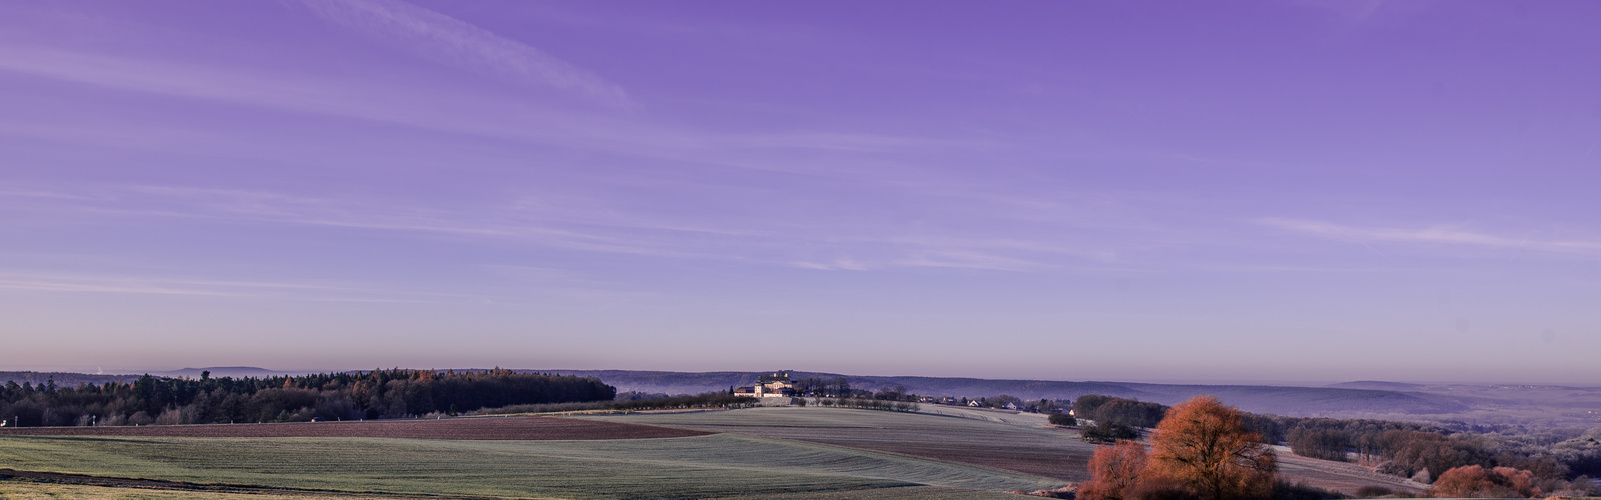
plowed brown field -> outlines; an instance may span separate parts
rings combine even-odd
[[[59,427],[12,428],[0,429],[0,435],[82,436],[221,437],[359,437],[470,440],[592,440],[682,437],[708,435],[713,432],[625,423],[549,417],[506,417],[502,418],[463,418],[432,420],[393,420],[293,423],[178,425],[155,426]]]

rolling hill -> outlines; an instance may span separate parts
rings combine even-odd
[[[908,392],[924,395],[978,398],[1006,394],[1025,399],[1073,399],[1086,394],[1099,394],[1172,404],[1200,395],[1213,395],[1246,411],[1298,416],[1314,416],[1342,412],[1360,412],[1421,415],[1455,413],[1472,409],[1469,405],[1452,397],[1422,392],[1359,388],[1234,385],[1185,385],[1092,381],[1056,381],[907,376],[867,376],[791,371],[793,377],[845,377],[853,387],[872,390],[903,385]],[[624,391],[677,394],[692,394],[751,384],[761,372],[680,372],[609,370],[529,370],[534,371],[595,377]]]

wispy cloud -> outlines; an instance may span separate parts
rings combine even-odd
[[[0,44],[0,71],[10,72],[125,91],[242,105],[276,112],[339,117],[532,144],[547,145],[728,169],[842,178],[883,177],[892,165],[874,161],[868,169],[861,158],[839,163],[797,160],[792,150],[801,149],[830,154],[851,155],[866,152],[934,151],[975,146],[970,142],[857,132],[723,133],[698,130],[673,123],[664,124],[625,114],[554,106],[543,100],[495,92],[443,92],[400,79],[377,80],[268,67],[192,62],[48,47]],[[144,148],[160,143],[185,151],[193,148],[197,135],[206,137],[205,143],[229,143],[237,136],[205,130],[151,127],[146,122],[103,126],[104,116],[58,124],[34,119],[24,121],[0,119],[0,132],[72,142],[93,142]],[[228,149],[239,150],[242,145],[230,144]]]
[[[617,85],[523,43],[509,39],[449,16],[397,0],[304,0],[303,4],[324,21],[349,29],[367,38],[428,59],[474,71],[509,78],[520,82],[548,86],[577,93],[609,105],[625,105],[628,100],[627,94]]]
[[[0,209],[66,216],[73,215],[213,220],[406,232],[422,235],[497,239],[560,249],[673,258],[735,258],[725,254],[703,252],[697,242],[707,235],[740,236],[734,232],[675,224],[658,224],[647,219],[617,215],[599,215],[585,219],[571,216],[576,209],[537,211],[520,204],[483,204],[438,208],[381,200],[350,198],[330,199],[262,191],[145,185],[101,187],[85,194],[55,194],[46,190],[27,190],[29,200],[0,205]]]
[[[909,248],[911,255],[904,257],[876,260],[862,260],[847,258],[842,258],[829,261],[798,261],[790,263],[792,267],[828,271],[866,271],[890,268],[938,268],[1012,272],[1041,269],[1052,267],[1041,263],[1023,259],[958,249]]]
[[[0,197],[31,198],[57,199],[68,200],[86,200],[86,197],[77,195],[45,191],[15,190],[0,188]]]
[[[1532,251],[1593,254],[1601,251],[1601,241],[1543,239],[1527,237],[1509,237],[1450,226],[1435,226],[1420,228],[1401,228],[1350,226],[1319,221],[1279,218],[1267,218],[1256,221],[1261,224],[1304,234],[1333,239],[1358,242],[1387,242],[1448,245],[1528,250]]]
[[[400,97],[385,89],[326,79],[255,71],[239,68],[229,70],[179,62],[105,55],[43,47],[12,46],[0,44],[0,70],[129,91],[244,104],[328,115],[335,115],[398,123],[422,122],[422,117],[408,116],[404,107],[382,108],[382,102],[402,102]]]
[[[1049,267],[1041,263],[1018,258],[970,251],[938,251],[921,253],[910,258],[898,260],[893,263],[898,266],[914,267],[952,268],[1001,271],[1021,271],[1041,269]]]
[[[94,293],[211,297],[270,298],[331,302],[425,302],[460,296],[426,292],[409,292],[378,288],[310,283],[212,280],[169,277],[9,271],[0,270],[0,289],[35,292]]]
[[[349,196],[330,198],[262,191],[171,186],[81,186],[59,193],[41,186],[0,187],[0,211],[18,213],[17,221],[45,217],[85,222],[100,217],[217,221],[232,224],[273,224],[328,227],[411,233],[416,238],[473,238],[492,245],[506,243],[564,250],[658,258],[708,260],[823,270],[870,271],[896,268],[946,268],[1013,272],[1017,271],[1073,268],[1073,262],[1100,267],[1118,260],[1105,243],[991,237],[985,232],[927,230],[883,231],[846,221],[773,227],[760,213],[737,217],[721,212],[685,214],[655,212],[656,205],[637,206],[565,193],[553,197],[533,196],[501,201],[433,205]],[[7,198],[6,192],[26,195]]]
[[[0,70],[127,91],[246,105],[278,111],[350,118],[486,137],[538,140],[558,139],[574,144],[609,144],[630,134],[639,135],[633,126],[590,113],[572,113],[510,96],[435,92],[400,81],[375,81],[286,71],[280,68],[228,67],[222,65],[103,54],[47,47],[0,44]],[[20,125],[32,127],[31,121]]]
[[[547,215],[507,209],[503,206],[459,207],[448,210],[351,199],[335,200],[254,191],[157,186],[138,186],[130,191],[156,195],[163,201],[192,208],[170,212],[173,216],[193,217],[241,218],[272,223],[384,230],[507,239],[554,247],[578,250],[666,257],[697,257],[691,252],[674,250],[663,245],[627,235],[628,231],[606,231],[601,224],[554,220]],[[657,228],[668,232],[672,228]]]
[[[837,270],[864,271],[873,269],[877,267],[876,265],[847,258],[841,258],[826,262],[804,261],[792,262],[792,266],[806,269],[825,270]]]
[[[901,151],[918,148],[949,147],[953,146],[972,147],[994,146],[993,143],[974,140],[937,140],[915,137],[869,134],[827,133],[803,133],[784,134],[738,135],[725,138],[722,145],[734,148],[751,148],[806,149],[851,152],[876,152]]]

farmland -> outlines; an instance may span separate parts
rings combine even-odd
[[[259,494],[183,491],[168,491],[102,486],[58,484],[15,481],[0,481],[0,497],[9,500],[52,500],[64,498],[90,498],[102,500],[316,500],[395,500],[395,497],[381,497],[323,494],[293,494],[289,493],[266,495]]]
[[[661,438],[705,435],[709,432],[624,423],[555,418],[516,417],[463,419],[327,422],[271,424],[222,424],[167,426],[145,426],[53,427],[0,429],[0,436],[12,435],[164,437],[266,438],[284,437],[350,437],[473,440],[569,440]]]
[[[65,498],[90,498],[98,500],[414,500],[422,500],[429,497],[354,495],[342,493],[299,493],[285,492],[263,493],[237,493],[171,490],[136,489],[119,487],[0,481],[0,497],[9,500],[55,500]],[[1001,500],[1018,498],[1014,495],[935,487],[903,487],[883,489],[765,495],[760,497],[769,500],[878,500]],[[742,495],[731,497],[711,497],[716,498],[752,498]]]
[[[1013,490],[1051,489],[1087,479],[1086,463],[1094,448],[1072,431],[1046,426],[1041,415],[965,408],[932,407],[919,414],[833,408],[780,406],[721,411],[650,412],[590,415],[576,418],[508,417],[386,421],[123,427],[20,428],[0,431],[0,467],[24,471],[51,471],[107,478],[140,478],[197,483],[149,498],[214,498],[237,491],[298,498],[332,494],[388,497],[563,498],[649,497],[654,498],[760,497],[851,498],[983,498]],[[1350,493],[1367,484],[1414,491],[1417,486],[1355,465],[1296,457],[1283,450],[1281,477]],[[98,484],[140,486],[114,480]]]
[[[650,413],[585,417],[592,420],[648,424],[711,432],[737,433],[901,454],[1005,470],[1075,482],[1088,479],[1086,465],[1095,447],[1080,440],[1075,432],[1044,427],[1044,415],[988,410],[945,407],[925,408],[937,414],[911,414],[809,407],[769,407],[726,412]],[[1295,456],[1282,448],[1280,476],[1286,480],[1352,493],[1363,486],[1381,486],[1400,491],[1420,491],[1423,487],[1400,478],[1378,474],[1363,466]]]
[[[616,497],[689,498],[785,494],[804,492],[851,498],[854,493],[872,492],[872,496],[979,498],[1010,490],[1061,487],[1061,481],[1007,471],[822,444],[729,434],[684,437],[599,440],[458,440],[355,437],[258,437],[248,438],[133,436],[7,436],[0,439],[0,466],[21,470],[45,470],[99,476],[149,478],[212,484],[219,483],[371,495],[519,498],[612,498]],[[488,422],[511,422],[517,419],[484,419]]]
[[[1075,432],[1044,427],[1044,415],[949,408],[928,408],[951,415],[914,414],[812,407],[765,407],[726,412],[654,413],[593,416],[590,420],[648,424],[711,432],[726,432],[834,445],[859,449],[901,454],[984,467],[991,467],[1074,482],[1088,479],[1086,464],[1095,447],[1079,440]]]

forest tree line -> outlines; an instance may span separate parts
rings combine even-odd
[[[207,372],[198,379],[143,376],[133,381],[59,387],[52,381],[38,385],[10,382],[0,388],[0,417],[9,426],[67,426],[274,422],[400,418],[437,413],[455,413],[500,406],[609,400],[615,398],[616,389],[593,378],[557,375],[518,373],[500,368],[474,371],[443,371],[398,369],[292,376],[229,378],[211,378]]]
[[[827,397],[848,397],[856,395],[859,390],[853,390],[846,377],[806,377],[792,381],[795,395],[800,396]]]
[[[1556,491],[1555,482],[1601,475],[1601,427],[1562,436],[1476,433],[1456,431],[1428,423],[1375,420],[1288,417],[1241,412],[1242,424],[1268,444],[1284,443],[1297,455],[1328,460],[1351,461],[1374,467],[1378,472],[1417,479],[1427,484],[1447,470],[1475,466],[1492,473],[1498,467],[1530,472],[1535,485],[1544,487],[1544,491]],[[1095,422],[1080,429],[1088,441],[1105,442],[1138,438],[1140,428],[1152,428],[1168,414],[1169,407],[1155,403],[1098,395],[1083,395],[1073,402],[1074,417]],[[1052,423],[1071,424],[1074,418],[1053,416]]]
[[[611,401],[529,404],[521,404],[488,408],[472,412],[471,415],[509,415],[529,413],[544,413],[594,411],[636,411],[670,409],[715,408],[730,409],[752,407],[759,403],[759,398],[735,395],[723,392],[712,392],[695,395],[685,395],[671,396],[664,394],[647,394],[632,392],[618,397]]]

